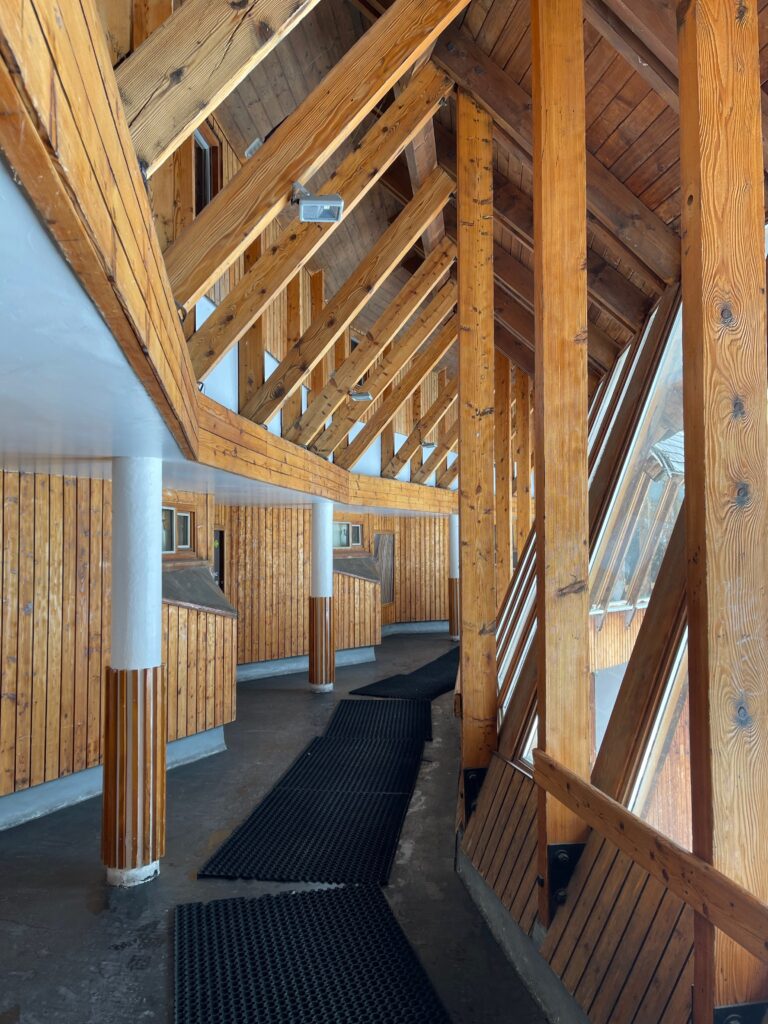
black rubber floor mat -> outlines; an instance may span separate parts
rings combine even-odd
[[[451,1024],[422,966],[378,888],[356,886],[330,890],[270,895],[255,899],[240,898],[181,905],[175,913],[175,1024]]]
[[[200,870],[199,876],[232,879],[256,879],[266,881],[387,884],[400,832],[410,799],[410,794],[329,792],[277,788],[272,790],[257,808],[236,830]]]
[[[406,738],[432,740],[431,705],[427,700],[392,700],[388,701],[342,700],[337,706],[325,733],[327,737],[346,737],[394,739]]]
[[[459,665],[459,647],[457,646],[445,654],[411,673],[392,676],[360,688],[350,691],[354,695],[376,697],[432,700],[454,689]]]
[[[324,737],[314,739],[278,783],[275,789],[293,789],[334,792],[379,793],[411,793],[419,770],[423,749],[423,741],[410,739],[402,740],[336,737]]]

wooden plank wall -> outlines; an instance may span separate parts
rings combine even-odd
[[[102,694],[110,648],[111,536],[111,484],[102,480],[6,472],[0,474],[0,577],[2,581],[2,614],[0,618],[0,796],[100,764],[102,754]],[[235,642],[236,622],[231,618],[164,606],[163,656],[169,655],[169,740],[231,720],[234,716],[234,662],[229,654]],[[178,630],[183,622],[189,634],[202,626],[197,620],[205,621],[206,647],[191,645]],[[202,495],[198,508],[207,509],[211,503]],[[209,538],[208,529],[198,517],[198,528]],[[184,647],[187,653],[183,664],[179,652]],[[185,709],[182,723],[179,708]]]
[[[592,833],[569,886],[567,903],[558,911],[539,951],[594,1024],[682,1024],[690,1019],[692,972],[692,912],[609,842]],[[495,754],[476,808],[462,839],[462,849],[519,926],[530,936],[536,918],[537,886],[536,880],[537,796],[534,780],[519,768]]]
[[[610,611],[603,616],[597,615],[590,615],[589,625],[590,667],[592,671],[596,671],[628,662],[645,614],[645,608],[636,609],[631,621],[627,624],[627,612],[623,610]]]
[[[308,651],[308,606],[311,538],[309,509],[216,506],[215,524],[225,530],[225,593],[239,613],[238,664],[305,655]],[[363,550],[372,554],[374,533],[387,531],[395,534],[395,602],[381,608],[379,585],[355,580],[337,572],[334,577],[337,649],[380,644],[382,623],[447,620],[448,525],[444,517],[402,517],[336,512],[335,519],[363,525]],[[349,613],[353,607],[357,608],[356,618]]]

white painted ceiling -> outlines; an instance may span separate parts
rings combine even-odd
[[[187,461],[100,315],[40,221],[34,209],[0,157],[0,466],[5,469],[110,478],[112,456],[152,456],[164,459],[164,486],[214,494],[219,503],[251,505],[309,505],[320,500],[302,492],[261,483]],[[356,508],[357,512],[386,510]]]

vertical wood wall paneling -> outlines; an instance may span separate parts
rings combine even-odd
[[[459,448],[462,466],[459,479],[461,593],[462,767],[483,768],[489,764],[497,739],[495,619],[496,597],[494,556],[493,405],[488,398],[493,395],[494,345],[493,301],[493,183],[492,122],[489,114],[466,91],[459,89],[457,104],[458,137],[457,147],[459,366]]]
[[[768,450],[764,210],[758,0],[734,4],[702,0],[679,9],[680,124],[682,207],[683,360],[690,698],[694,852],[763,901],[768,901],[768,846],[756,823],[768,820],[768,789],[764,780],[768,761],[768,597],[765,580],[768,576],[768,482],[765,469]],[[713,1007],[768,998],[768,969],[697,915],[695,922],[694,1019],[712,1020]]]
[[[589,778],[591,749],[590,732],[588,547],[587,390],[586,168],[583,18],[581,0],[533,0],[531,7],[534,90],[534,193],[536,312],[535,372],[536,376],[537,558],[539,745],[583,777]],[[545,924],[549,922],[548,844],[580,841],[588,832],[580,819],[540,789],[539,824],[539,873],[545,881],[539,892],[539,915]]]

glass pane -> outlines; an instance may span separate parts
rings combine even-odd
[[[351,544],[355,546],[359,546],[362,542],[361,535],[361,527],[358,523],[351,526]]]
[[[350,524],[346,523],[341,523],[333,522],[333,548],[342,548],[350,546]]]
[[[179,512],[176,516],[176,540],[177,548],[189,549],[190,545],[190,513]]]
[[[595,751],[599,748],[683,498],[682,359],[681,318],[678,314],[636,433],[628,452],[610,509],[594,549],[590,572],[590,664],[593,675],[594,729]]]
[[[687,849],[691,849],[692,837],[689,719],[687,648],[687,630],[666,688],[665,695],[644,760],[637,784],[628,807],[650,825]]]
[[[175,551],[174,542],[174,510],[169,508],[162,508],[162,549],[163,553],[169,553]]]

